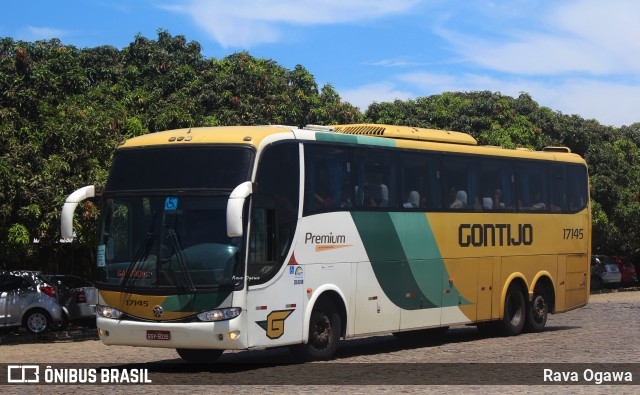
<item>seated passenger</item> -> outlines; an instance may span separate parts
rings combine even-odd
[[[407,208],[412,209],[418,208],[420,203],[420,197],[418,192],[416,191],[411,191],[408,197],[407,202],[403,204],[403,208]]]
[[[456,194],[455,200],[454,201],[450,206],[450,208],[455,209],[463,209],[467,207],[467,194],[464,190],[459,190]]]
[[[380,194],[379,207],[388,207],[389,200],[388,195],[389,197],[388,187],[384,184],[380,184],[379,189],[380,187]]]
[[[545,199],[543,198],[542,193],[538,191],[535,195],[534,202],[529,209],[537,211],[538,210],[546,210],[546,204],[544,201]]]
[[[318,191],[314,195],[314,210],[330,209],[333,205],[333,201],[331,197],[328,192],[328,188],[321,186]]]
[[[375,185],[365,185],[364,196],[364,207],[388,207],[388,189],[385,184]]]
[[[484,210],[492,210],[493,208],[493,199],[490,197],[484,197],[482,201],[482,206]]]

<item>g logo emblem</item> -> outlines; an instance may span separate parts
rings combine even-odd
[[[155,306],[153,309],[153,313],[156,318],[160,318],[163,314],[163,308],[160,306]]]
[[[267,320],[263,321],[256,321],[257,324],[266,331],[266,334],[269,339],[277,339],[281,337],[284,333],[284,323],[286,319],[294,310],[294,309],[290,310],[285,310],[273,311],[267,316]]]

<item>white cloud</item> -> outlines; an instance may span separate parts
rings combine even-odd
[[[544,16],[531,20],[524,26],[503,30],[500,39],[478,38],[446,28],[437,28],[435,32],[451,43],[455,49],[473,62],[489,69],[518,74],[590,73],[596,75],[632,73],[640,72],[640,24],[636,22],[640,11],[640,2],[632,0],[610,0],[605,2],[596,0],[578,0],[552,7]],[[509,21],[495,20],[491,22],[499,26]]]
[[[541,86],[539,91],[531,90],[532,97],[539,102],[553,109],[561,111],[566,114],[578,114],[585,118],[594,118],[603,124],[616,126],[629,125],[635,122],[640,122],[640,114],[638,110],[640,106],[640,84],[633,85],[617,83],[613,83],[583,79],[570,79],[558,84]]]
[[[342,100],[346,101],[358,107],[361,111],[365,111],[370,104],[374,102],[390,102],[397,99],[406,100],[414,96],[411,92],[397,89],[395,84],[388,82],[384,82],[382,83],[370,84],[351,89],[343,89],[339,90]]]
[[[261,43],[275,42],[283,38],[283,25],[311,25],[352,23],[377,19],[387,15],[405,12],[422,0],[403,0],[372,2],[368,0],[239,0],[232,1],[224,0],[192,0],[186,5],[163,6],[165,10],[185,13],[192,16],[196,24],[206,31],[224,47],[248,47]]]
[[[23,29],[19,35],[20,39],[27,41],[46,40],[54,38],[61,38],[69,34],[69,32],[65,30],[48,27],[40,27],[28,26],[24,29]]]
[[[395,67],[401,68],[406,67],[423,66],[427,64],[409,60],[402,58],[396,58],[394,59],[385,59],[374,61],[365,62],[364,64],[366,65],[384,67],[392,68]]]

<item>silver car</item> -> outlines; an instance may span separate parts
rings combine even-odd
[[[36,334],[42,333],[49,329],[62,326],[65,321],[65,315],[62,308],[58,302],[58,291],[56,286],[45,280],[38,271],[0,271],[0,327],[8,327],[23,326],[30,332]]]
[[[78,276],[70,275],[44,275],[45,279],[51,283],[57,285],[59,292],[59,302],[65,309],[70,321],[86,321],[95,320],[95,308],[98,296],[97,290],[91,282]]]
[[[611,257],[603,255],[592,255],[591,262],[591,290],[598,290],[604,287],[616,288],[620,286],[622,275],[615,261]]]

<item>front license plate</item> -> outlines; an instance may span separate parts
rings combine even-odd
[[[170,331],[154,330],[147,330],[146,334],[147,336],[147,340],[170,340],[171,336]]]

